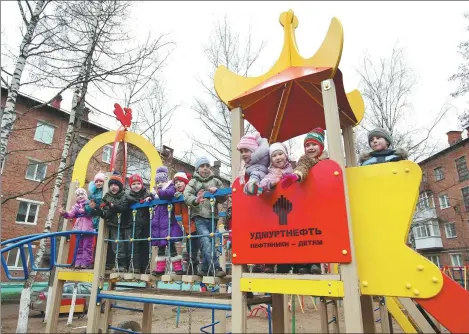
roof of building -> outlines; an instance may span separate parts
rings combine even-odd
[[[456,143],[450,146],[423,160],[419,162],[419,165],[423,165],[429,162],[437,159],[443,156],[448,154],[453,151],[467,144],[469,144],[469,137],[464,139],[463,139]]]
[[[53,107],[49,104],[45,104],[46,102],[24,93],[18,93],[18,99],[23,99],[27,101],[34,106],[40,105],[44,105],[43,108],[46,108],[48,111],[55,112],[59,111],[66,115],[70,115],[70,111],[60,108],[60,109]],[[113,131],[113,129],[104,126],[100,124],[90,120],[82,120],[91,125],[103,130],[103,132],[109,131]],[[179,164],[184,166],[189,169],[194,169],[195,167],[189,163],[177,158],[173,155],[172,159]],[[5,86],[1,86],[1,91],[2,95],[8,94],[8,90]],[[162,148],[156,148],[160,155],[162,155]],[[222,178],[224,181],[229,182],[229,180]]]

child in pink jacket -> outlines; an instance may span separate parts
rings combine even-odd
[[[62,207],[57,211],[66,219],[70,219],[77,218],[73,230],[84,231],[95,231],[93,225],[93,218],[90,214],[85,212],[85,206],[88,202],[88,198],[86,190],[82,188],[78,188],[75,192],[76,196],[76,202],[70,211],[66,212]],[[93,267],[93,235],[81,235],[79,242],[75,264],[75,268],[80,269],[89,269]],[[80,215],[80,217],[76,217]]]

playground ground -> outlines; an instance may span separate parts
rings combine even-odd
[[[179,329],[175,327],[176,319],[176,313],[174,307],[159,305],[155,305],[155,309],[153,317],[153,328],[154,332],[163,333],[189,333],[188,328],[188,320],[189,316],[187,312],[181,313]],[[311,300],[305,300],[305,313],[303,314],[298,306],[296,314],[296,333],[320,333],[320,322],[319,311],[316,311]],[[17,321],[18,310],[19,304],[2,304],[1,309],[1,333],[15,333]],[[71,326],[67,328],[67,320],[68,314],[63,314],[59,319],[58,332],[63,333],[85,333],[86,319],[79,319],[75,317]],[[211,311],[198,309],[192,312],[192,333],[200,333],[200,328],[205,325],[211,323]],[[257,317],[252,318],[248,318],[248,333],[268,333],[268,325],[267,318],[259,312]],[[123,310],[114,310],[113,325],[116,326],[118,321],[127,320],[135,320],[140,322],[142,318],[142,314]],[[42,321],[42,316],[36,312],[31,312],[29,322],[29,333],[43,333],[45,329],[45,325]],[[140,308],[143,306],[136,303],[122,303],[118,305]],[[395,333],[404,333],[394,321],[393,327]],[[343,309],[339,307],[339,318],[343,319]],[[343,334],[344,330],[343,321],[340,321],[340,330]],[[377,334],[381,332],[379,322],[376,327]],[[231,325],[230,319],[228,319],[228,329]],[[377,311],[375,317],[379,317]]]

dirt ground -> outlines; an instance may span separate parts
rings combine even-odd
[[[152,332],[159,333],[201,333],[200,328],[211,323],[211,310],[206,310],[196,309],[192,312],[191,331],[189,331],[189,313],[186,308],[181,312],[179,325],[176,329],[176,308],[169,306],[155,305],[153,316],[153,327]],[[296,318],[296,333],[320,333],[320,316],[319,311],[315,310],[312,300],[305,298],[304,314],[301,310],[297,301]],[[1,333],[14,333],[16,329],[18,309],[19,304],[2,304],[1,311]],[[59,319],[58,331],[61,333],[85,333],[87,320],[75,317],[71,326],[67,328],[67,321],[68,315],[64,314]],[[268,325],[267,316],[261,312],[258,312],[257,316],[248,318],[248,333],[268,333]],[[113,326],[117,326],[121,321],[128,320],[134,320],[141,323],[142,317],[142,313],[123,310],[113,310]],[[45,324],[40,314],[36,312],[31,312],[29,322],[29,333],[45,332]],[[340,306],[339,310],[340,326],[340,332],[344,333],[343,314],[343,310]],[[120,306],[142,308],[142,304],[118,302]],[[393,321],[394,333],[403,333],[398,324]],[[227,332],[229,332],[231,327],[231,319],[227,318]],[[377,323],[376,332],[380,334],[381,330],[379,323]],[[290,323],[289,327],[291,333],[291,312],[290,315]],[[379,317],[378,312],[375,312],[375,318]],[[210,328],[207,328],[206,331],[210,332]],[[332,333],[332,323],[330,329]]]

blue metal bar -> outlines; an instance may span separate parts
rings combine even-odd
[[[128,301],[133,302],[148,303],[165,305],[174,306],[181,306],[190,308],[213,309],[231,311],[231,305],[225,304],[200,303],[196,302],[189,302],[168,300],[164,300],[149,298],[132,297],[107,294],[103,294],[99,293],[97,296],[98,302],[102,299],[117,300]]]
[[[14,243],[21,240],[29,238],[34,236],[41,235],[47,235],[47,233],[36,233],[38,234],[34,234],[26,235],[14,238],[3,241],[2,241],[0,245],[2,246],[7,244]]]
[[[267,304],[268,321],[269,327],[269,334],[272,334],[272,322],[271,309],[271,305],[269,304]]]
[[[139,312],[143,312],[143,309],[132,308],[130,307],[119,306],[115,304],[111,304],[111,308],[126,310],[131,311]]]
[[[330,324],[334,322],[336,322],[336,318],[334,315],[331,320],[328,321],[328,324]]]
[[[157,205],[164,205],[171,204],[180,203],[184,202],[184,198],[185,197],[181,196],[180,197],[171,199],[172,200],[166,200],[156,199],[149,202],[141,203],[137,203],[130,206],[131,209],[135,209],[145,207],[153,207]],[[232,189],[230,188],[223,188],[219,189],[214,193],[213,194],[209,192],[208,191],[204,193],[204,198],[214,198],[214,197],[230,195],[232,193]]]
[[[32,246],[29,242],[28,247],[28,248],[30,256],[31,266],[32,270],[37,271],[48,271],[52,270],[54,265],[54,261],[49,261],[51,265],[47,268],[37,268],[35,265],[34,256]],[[55,254],[56,246],[56,239],[54,238],[50,238],[51,240],[51,246],[50,244],[51,252],[50,256],[53,260],[54,259],[56,258]]]
[[[117,327],[116,327],[109,325],[108,328],[111,329],[122,332],[127,333],[139,333],[141,332],[137,332],[130,330],[125,329]]]

